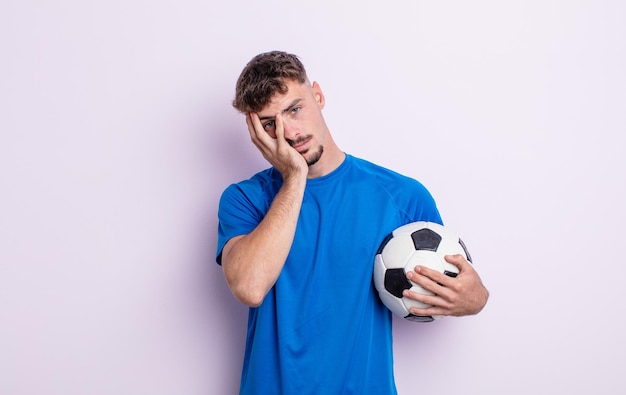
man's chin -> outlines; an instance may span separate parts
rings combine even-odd
[[[323,153],[323,146],[319,146],[316,152],[311,152],[311,153],[309,157],[305,157],[306,162],[309,167],[317,163],[320,159]],[[306,154],[305,152],[303,155]]]

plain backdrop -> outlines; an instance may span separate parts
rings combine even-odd
[[[617,0],[545,1],[242,1],[214,2],[195,0],[0,0],[0,393],[4,395],[225,395],[237,393],[248,311],[231,296],[215,258],[218,199],[224,187],[268,166],[250,142],[243,118],[230,107],[236,78],[247,61],[259,52],[278,49],[297,53],[326,95],[325,117],[341,149],[416,178],[431,190],[447,225],[463,238],[492,297],[480,315],[421,324],[394,319],[395,370],[399,394],[625,394],[623,368],[626,363],[624,266],[626,179],[626,3]]]

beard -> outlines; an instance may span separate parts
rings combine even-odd
[[[308,157],[305,156],[305,159],[309,167],[313,165],[319,161],[323,153],[324,149],[322,145],[320,145],[315,152],[311,152],[311,155]]]

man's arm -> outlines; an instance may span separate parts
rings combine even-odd
[[[277,194],[264,218],[250,234],[233,237],[225,245],[222,252],[222,265],[226,280],[234,296],[244,304],[254,307],[261,304],[265,296],[276,281],[282,269],[292,244],[301,207],[308,171],[308,167],[303,157],[287,143],[284,137],[284,130],[280,114],[276,114],[276,139],[272,138],[264,131],[257,114],[247,114],[246,119],[252,140],[266,159],[283,175],[283,185]]]
[[[268,291],[273,286],[281,271],[292,244],[303,195],[303,186],[299,184],[299,179],[283,184],[265,217],[251,233],[233,238],[227,242],[223,249],[222,256],[222,265],[227,282],[234,296],[244,304],[254,307],[260,305]]]

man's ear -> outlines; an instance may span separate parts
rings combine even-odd
[[[325,105],[325,98],[320,86],[318,82],[314,81],[312,85],[312,90],[314,97],[320,108],[321,109],[323,109]]]

